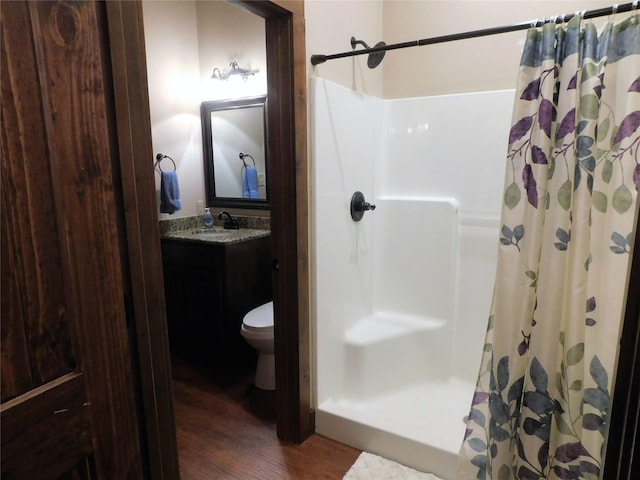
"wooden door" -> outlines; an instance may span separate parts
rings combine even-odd
[[[1,479],[131,479],[144,477],[124,294],[122,212],[117,163],[117,149],[104,4],[91,2],[1,2],[1,195],[1,395]]]

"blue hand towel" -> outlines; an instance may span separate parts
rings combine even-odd
[[[181,202],[178,181],[177,174],[174,170],[170,172],[162,172],[161,175],[160,198],[160,212],[172,214],[176,211],[182,209]]]
[[[258,174],[256,167],[247,167],[244,180],[244,189],[243,196],[246,198],[259,198]]]

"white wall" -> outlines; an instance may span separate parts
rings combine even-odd
[[[183,209],[173,214],[160,214],[160,219],[180,217],[195,214],[197,200],[204,200],[204,188],[199,103],[200,72],[197,31],[194,27],[196,20],[195,2],[163,2],[143,2],[143,11],[146,46],[153,152],[170,156],[176,163]],[[156,189],[159,193],[160,178],[159,171],[155,168]],[[172,168],[171,162],[166,159],[161,163],[163,170]],[[155,158],[149,160],[151,165]]]
[[[202,101],[257,96],[267,94],[265,28],[264,19],[226,2],[219,1],[197,1],[197,30],[201,71],[200,78],[203,89],[201,96]],[[246,82],[226,82],[212,81],[210,77],[215,66],[224,72],[232,61],[237,61],[240,67],[259,71]]]
[[[388,55],[384,62],[384,97],[389,98],[403,98],[416,96],[509,89],[514,88],[525,35],[525,30],[511,33],[400,50]],[[555,16],[581,10],[608,7],[615,3],[610,0],[562,0],[558,1],[540,0],[393,0],[384,3],[384,35],[387,43],[395,43],[524,22],[538,18]],[[607,18],[595,21],[602,24]]]
[[[266,94],[266,53],[264,20],[237,7],[221,1],[168,0],[168,1],[143,1],[143,12],[147,63],[153,151],[172,157],[176,162],[183,209],[173,214],[160,214],[160,220],[197,215],[196,202],[205,198],[200,107],[201,101],[255,96]],[[259,70],[258,74],[239,84],[210,80],[214,66],[224,71],[234,59],[243,68]],[[156,189],[159,197],[160,175],[156,168]],[[173,168],[169,160],[164,160],[161,168]]]

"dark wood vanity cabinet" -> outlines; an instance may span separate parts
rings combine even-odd
[[[256,354],[241,337],[240,330],[244,315],[252,309],[271,300],[271,259],[270,236],[228,244],[209,243],[178,239],[161,239],[167,316],[170,343],[172,351],[182,356],[200,363],[252,361]]]

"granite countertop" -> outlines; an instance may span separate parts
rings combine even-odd
[[[235,230],[226,230],[221,227],[215,227],[211,229],[200,228],[165,232],[160,237],[164,239],[170,239],[185,240],[202,243],[208,243],[222,245],[226,245],[238,243],[248,240],[270,236],[270,230],[242,228]]]
[[[218,218],[214,219],[215,223],[213,228],[209,229],[204,228],[202,221],[198,216],[191,216],[168,220],[160,221],[160,232],[161,238],[166,239],[184,240],[203,243],[208,243],[222,245],[228,245],[258,238],[266,237],[270,235],[270,225],[269,218],[261,217],[250,217],[236,216],[235,218],[240,225],[240,229],[234,230],[225,230]]]

